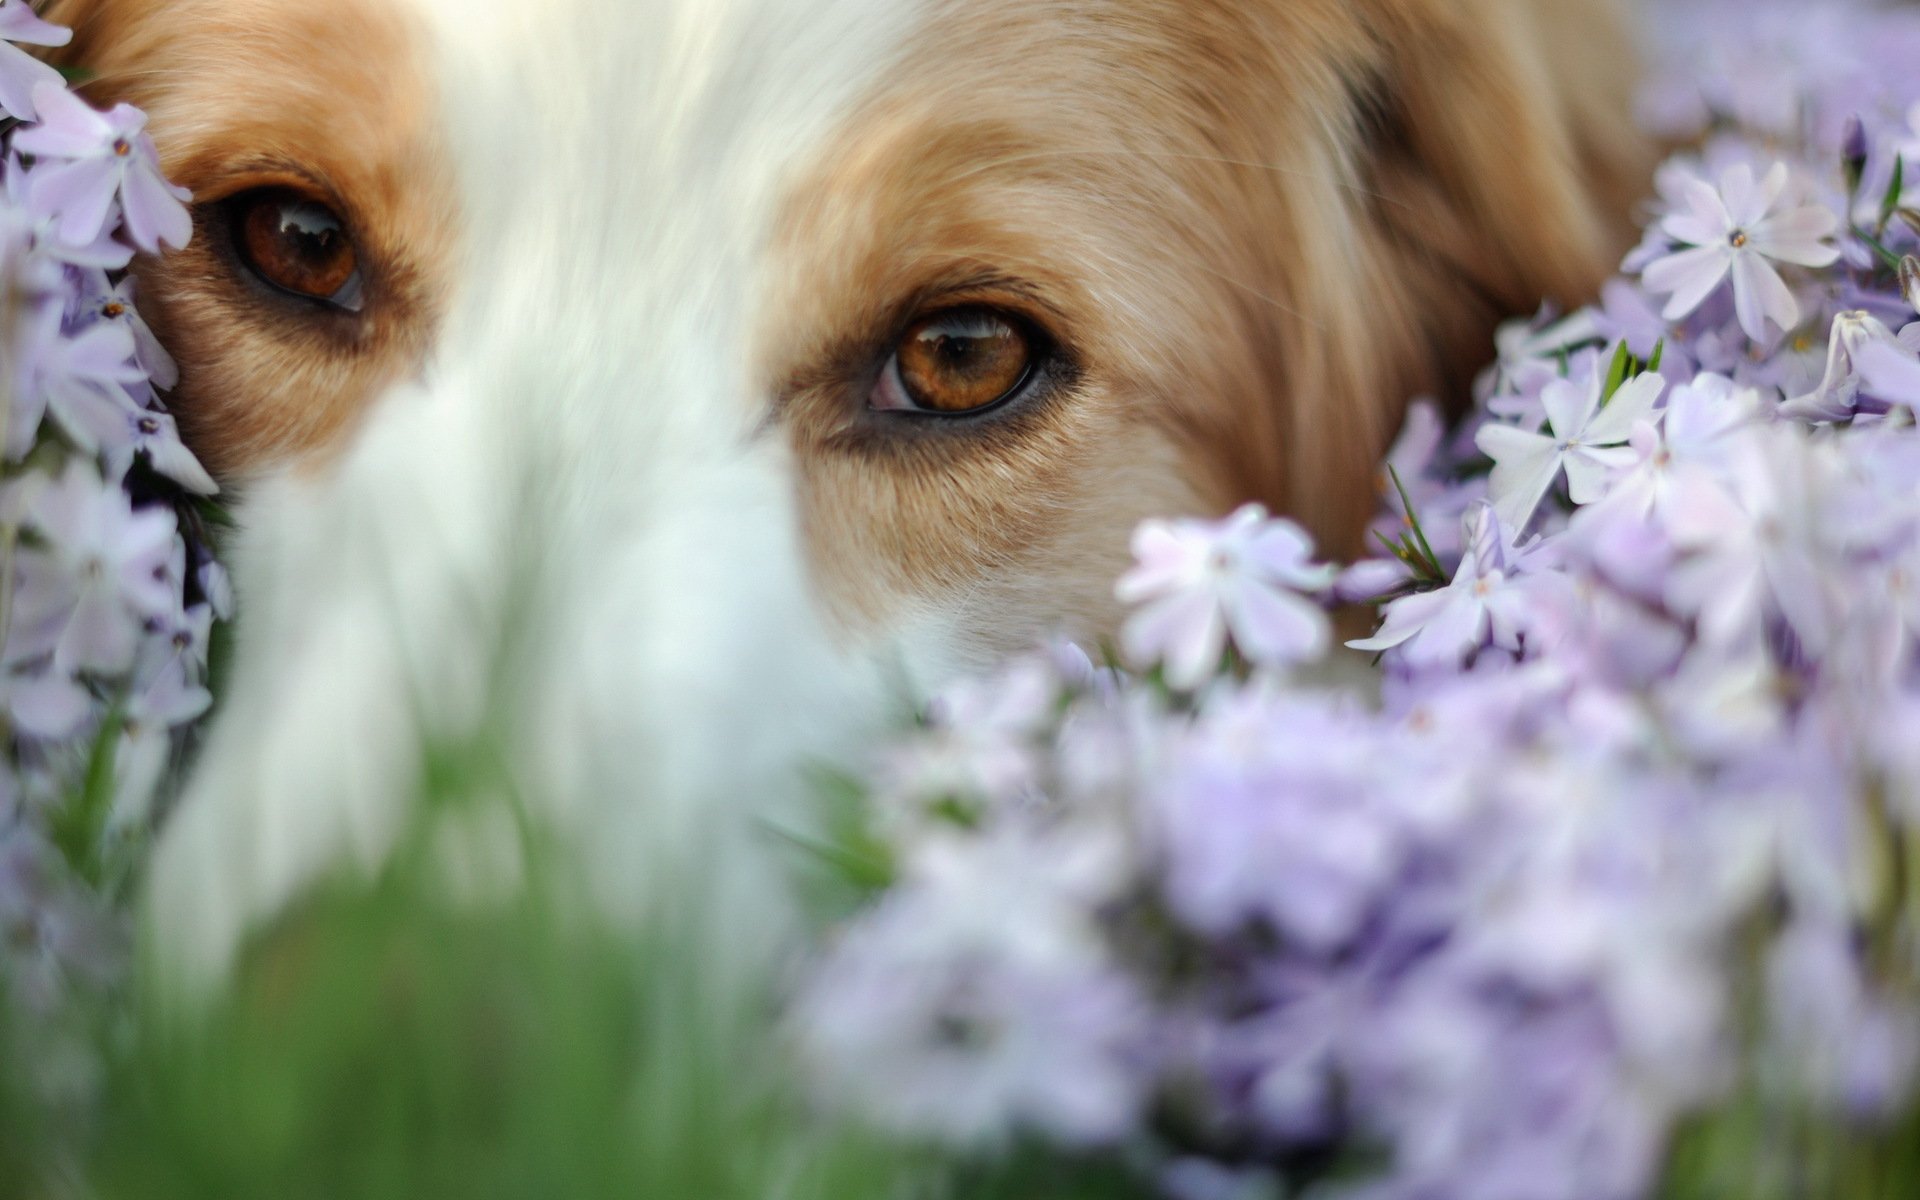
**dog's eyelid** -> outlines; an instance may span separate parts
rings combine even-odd
[[[357,236],[363,224],[344,192],[323,176],[300,166],[275,160],[238,162],[194,189],[196,206],[207,208],[218,208],[252,192],[276,190],[293,193],[308,201],[332,210],[348,230]]]
[[[1017,277],[991,272],[972,274],[934,283],[915,292],[896,313],[895,330],[903,330],[915,322],[944,311],[977,307],[1006,311],[1060,341],[1072,325],[1066,314],[1041,289]]]

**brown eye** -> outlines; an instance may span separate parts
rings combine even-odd
[[[1040,357],[1033,334],[1015,319],[986,308],[965,308],[924,317],[909,328],[896,345],[892,360],[875,396],[874,407],[881,410],[957,415],[981,412],[1011,398],[1028,382]]]
[[[359,259],[356,248],[344,222],[330,207],[316,200],[286,189],[265,189],[241,196],[233,203],[234,239],[248,267],[261,279],[276,288],[301,297],[323,301],[353,312],[361,307]]]

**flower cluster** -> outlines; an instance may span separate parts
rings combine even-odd
[[[1920,736],[1920,524],[1920,12],[1869,5],[1705,1],[1673,16],[1672,62],[1646,91],[1646,121],[1697,146],[1663,166],[1645,239],[1593,309],[1509,327],[1469,417],[1455,429],[1418,404],[1389,461],[1378,540],[1392,552],[1337,573],[1317,565],[1300,529],[1259,512],[1143,528],[1121,598],[1138,606],[1114,670],[1062,648],[947,696],[873,777],[871,842],[853,848],[886,884],[831,940],[797,1002],[794,1035],[824,1094],[903,1136],[987,1148],[1035,1137],[1076,1148],[1123,1147],[1175,1198],[1271,1195],[1304,1182],[1360,1197],[1633,1197],[1655,1188],[1678,1120],[1739,1095],[1863,1128],[1905,1116],[1920,1082]],[[1320,658],[1332,627],[1312,602],[1378,604],[1381,623],[1353,661]]]
[[[108,983],[124,965],[124,932],[112,898],[149,823],[149,807],[172,759],[178,733],[206,711],[209,643],[214,623],[228,615],[230,588],[199,534],[215,483],[183,443],[160,395],[177,381],[177,367],[136,312],[129,266],[136,252],[183,246],[192,232],[184,193],[166,183],[140,113],[126,106],[99,113],[69,91],[59,72],[10,43],[61,46],[70,34],[41,20],[23,0],[0,1],[0,110],[7,114],[0,174],[0,648],[0,985],[15,1017],[55,1017],[76,998]]]

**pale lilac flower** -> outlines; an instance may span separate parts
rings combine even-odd
[[[1803,919],[1787,927],[1766,966],[1775,1044],[1788,1052],[1796,1081],[1851,1117],[1867,1121],[1890,1118],[1908,1106],[1920,1066],[1920,1015],[1909,1002],[1871,994],[1859,959],[1854,931],[1841,924]]]
[[[1789,426],[1744,429],[1731,447],[1723,488],[1694,488],[1686,505],[1675,505],[1667,524],[1676,545],[1691,554],[1674,569],[1666,594],[1676,611],[1699,618],[1703,639],[1716,646],[1748,646],[1765,635],[1764,619],[1778,612],[1810,646],[1823,646],[1843,611],[1841,587],[1825,556],[1829,538],[1824,524],[1844,468],[1834,447],[1809,444]]]
[[[1875,342],[1862,347],[1856,360],[1860,378],[1874,394],[1890,403],[1898,404],[1910,410],[1920,411],[1920,359],[1903,346]]]
[[[135,251],[117,240],[115,228],[106,227],[90,242],[71,244],[59,237],[60,212],[35,210],[29,198],[29,173],[17,157],[9,157],[0,171],[0,187],[8,206],[0,208],[0,223],[17,229],[26,243],[25,253],[52,263],[77,268],[91,278],[95,272],[117,272],[128,268]],[[67,280],[60,280],[57,290],[68,291]]]
[[[137,410],[128,388],[145,382],[146,376],[133,362],[134,342],[126,328],[101,323],[68,338],[43,330],[17,366],[16,384],[6,446],[8,457],[19,460],[32,448],[43,416],[50,415],[69,438],[85,451],[95,451],[124,428],[126,415]]]
[[[77,461],[33,498],[27,513],[28,527],[43,540],[18,552],[14,617],[6,649],[9,662],[27,662],[50,652],[57,670],[118,674],[132,667],[146,620],[170,615],[180,605],[179,592],[168,568],[175,535],[175,519],[166,509],[135,511],[119,486],[104,483],[92,467]]]
[[[1644,289],[1625,279],[1613,279],[1603,287],[1601,306],[1595,317],[1596,330],[1604,344],[1612,345],[1624,342],[1632,354],[1643,361],[1650,360],[1657,349],[1661,355],[1661,372],[1669,381],[1682,382],[1691,377],[1696,367],[1690,346],[1682,330],[1666,318]]]
[[[1872,345],[1905,349],[1893,331],[1875,317],[1863,311],[1846,311],[1835,316],[1830,335],[1826,367],[1817,387],[1806,393],[1791,397],[1782,407],[1783,414],[1803,420],[1828,422],[1851,420],[1862,399],[1862,380],[1858,365],[1862,354]],[[1874,390],[1869,383],[1866,394],[1873,396]]]
[[[1537,602],[1553,586],[1547,578],[1531,581],[1511,574],[1505,531],[1494,509],[1484,504],[1469,514],[1463,539],[1468,550],[1449,586],[1396,601],[1386,607],[1384,622],[1375,637],[1347,643],[1353,649],[1376,653],[1396,652],[1398,659],[1415,668],[1459,667],[1488,645],[1517,653],[1522,648],[1524,635],[1548,613]]]
[[[197,566],[194,577],[201,593],[206,599],[217,621],[231,620],[236,610],[236,600],[235,591],[229,574],[223,565],[210,556],[203,556]]]
[[[1205,681],[1219,665],[1229,642],[1255,666],[1283,666],[1317,657],[1327,648],[1331,629],[1322,608],[1302,595],[1323,589],[1333,582],[1334,569],[1314,562],[1309,536],[1291,521],[1271,518],[1259,505],[1248,505],[1224,520],[1149,521],[1141,526],[1132,543],[1137,564],[1118,582],[1117,598],[1138,609],[1126,624],[1121,640],[1128,657],[1137,664],[1163,664],[1169,685],[1188,690]]]
[[[1038,741],[1063,691],[1059,678],[1044,659],[1023,658],[1001,673],[980,681],[961,681],[933,701],[926,729],[883,754],[879,770],[880,798],[890,819],[924,819],[927,810],[950,803],[998,805],[1015,802],[1031,794],[1038,785]]]
[[[1648,372],[1627,381],[1603,404],[1605,382],[1596,358],[1587,377],[1554,381],[1542,394],[1550,432],[1537,433],[1493,423],[1482,427],[1475,441],[1493,462],[1491,499],[1503,525],[1516,533],[1525,529],[1551,487],[1564,472],[1574,504],[1588,504],[1602,497],[1611,473],[1631,461],[1631,453],[1625,447],[1637,424],[1651,420],[1666,383],[1662,377]]]
[[[26,0],[0,0],[0,109],[13,118],[25,121],[35,120],[38,115],[34,97],[35,89],[43,85],[65,88],[58,71],[11,43],[50,47],[66,46],[72,39],[71,31],[45,21],[38,16]]]
[[[177,364],[139,313],[136,306],[136,280],[130,276],[111,285],[103,273],[91,273],[82,299],[81,323],[103,322],[123,326],[134,339],[134,360],[155,388],[163,390],[175,387],[180,379]]]
[[[875,1123],[896,1133],[966,1146],[1000,1146],[1020,1132],[1037,1131],[1074,1145],[1110,1141],[1125,1133],[1144,1099],[1132,1059],[1141,1050],[1146,1008],[1132,985],[1109,967],[1100,939],[1073,897],[1107,892],[1113,867],[1090,861],[1070,841],[1005,832],[968,847],[944,838],[906,884],[843,940],[797,1010],[795,1028],[805,1053],[832,1092]]]
[[[60,86],[42,83],[32,93],[42,121],[16,134],[13,148],[37,159],[28,177],[28,194],[33,205],[42,212],[60,214],[56,227],[62,239],[72,245],[90,245],[110,225],[117,204],[132,244],[148,252],[158,252],[163,244],[177,249],[188,244],[193,221],[183,203],[191,194],[166,182],[151,140],[145,133],[146,115],[124,103],[103,115]]]
[[[0,702],[14,728],[27,737],[56,742],[76,736],[96,717],[95,702],[91,694],[62,671],[46,668],[36,671],[28,670],[12,672],[0,679]]]
[[[123,479],[137,457],[144,457],[155,472],[171,480],[188,493],[205,496],[217,495],[220,487],[180,439],[176,423],[170,415],[153,408],[127,409],[120,414],[125,426],[123,434],[100,439],[107,448],[104,456],[109,476]]]
[[[1669,520],[1676,511],[1697,503],[1713,503],[1714,497],[1698,500],[1698,490],[1717,490],[1729,449],[1729,434],[1760,419],[1760,394],[1719,377],[1704,374],[1671,391],[1659,422],[1637,421],[1628,440],[1633,459],[1618,470],[1601,505],[1607,508],[1630,513],[1640,519]]]
[[[1550,311],[1544,310],[1530,320],[1510,320],[1496,331],[1496,359],[1492,377],[1484,382],[1487,388],[1495,391],[1509,388],[1513,381],[1535,368],[1550,367],[1555,358],[1583,344],[1597,340],[1600,335],[1594,313],[1585,309],[1557,319]]]
[[[1828,241],[1838,229],[1838,220],[1830,210],[1817,205],[1783,206],[1795,200],[1787,194],[1791,175],[1785,163],[1777,163],[1757,183],[1751,168],[1741,163],[1723,171],[1718,188],[1697,177],[1686,181],[1685,210],[1669,214],[1660,225],[1664,234],[1686,247],[1648,265],[1643,276],[1649,291],[1671,296],[1663,315],[1673,321],[1690,315],[1731,276],[1740,326],[1755,343],[1768,341],[1768,321],[1784,331],[1800,322],[1800,305],[1772,264],[1778,262],[1811,267],[1830,266],[1840,254]]]
[[[1392,810],[1377,803],[1379,749],[1369,725],[1321,704],[1255,691],[1211,713],[1175,759],[1156,801],[1170,903],[1194,928],[1215,935],[1231,934],[1255,919],[1304,945],[1322,951],[1338,947],[1356,934],[1374,899],[1390,881],[1404,851],[1404,833]]]

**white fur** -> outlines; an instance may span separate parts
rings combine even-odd
[[[193,982],[219,978],[246,931],[343,858],[378,863],[406,823],[423,731],[457,739],[485,729],[525,795],[557,807],[594,860],[594,878],[622,905],[639,904],[689,868],[753,886],[750,809],[792,793],[798,757],[825,749],[885,707],[892,647],[836,647],[810,600],[797,535],[790,465],[745,368],[759,258],[782,182],[900,50],[922,0],[411,0],[435,32],[470,233],[452,313],[428,375],[386,399],[344,463],[320,476],[279,478],[250,496],[236,558],[243,606],[240,663],[196,780],[156,854],[151,911],[161,953]]]

